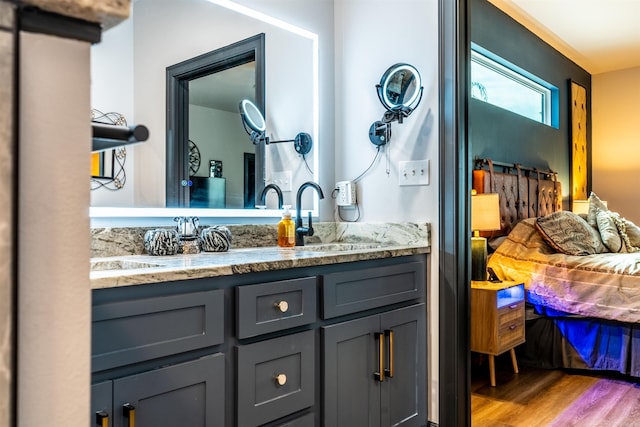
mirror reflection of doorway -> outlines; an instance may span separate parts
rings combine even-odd
[[[167,68],[167,170],[166,195],[167,207],[227,208],[238,209],[255,206],[256,178],[263,175],[263,162],[255,162],[264,155],[262,146],[252,146],[247,140],[239,112],[239,104],[242,99],[251,99],[264,110],[264,33],[182,62]],[[247,172],[246,150],[253,150],[253,171]],[[197,146],[198,162],[194,162],[189,145]]]
[[[248,208],[252,209],[255,208],[255,190],[256,186],[255,159],[255,153],[244,153],[244,208]]]

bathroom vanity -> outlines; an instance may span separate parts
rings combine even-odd
[[[426,367],[426,307],[427,247],[346,246],[333,244],[291,249],[262,248],[233,249],[229,252],[169,257],[126,256],[94,261],[92,320],[92,419],[100,425],[104,415],[112,426],[204,425],[209,426],[383,426],[394,425],[421,426],[427,424]]]

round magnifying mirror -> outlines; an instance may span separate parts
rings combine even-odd
[[[266,125],[265,120],[261,112],[255,104],[251,101],[247,99],[243,99],[240,104],[240,110],[242,118],[244,122],[249,128],[255,132],[262,133],[266,131]]]
[[[416,68],[408,64],[400,63],[394,65],[387,70],[382,77],[380,84],[381,90],[381,99],[386,108],[390,110],[396,109],[402,107],[412,107],[420,95],[421,83],[421,78],[419,73]]]

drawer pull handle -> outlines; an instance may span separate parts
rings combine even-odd
[[[128,427],[135,427],[135,407],[129,403],[125,403],[123,406],[123,416],[128,419]]]
[[[287,380],[287,376],[284,374],[279,374],[274,377],[275,381],[278,386],[283,386],[286,384]]]
[[[517,325],[515,324],[513,324],[509,326],[509,329],[512,330],[516,329]]]
[[[508,307],[511,309],[515,309],[517,306],[517,304],[513,304]]]
[[[96,413],[96,424],[101,427],[108,427],[109,425],[109,419],[108,414],[104,411],[99,411],[97,412]]]
[[[375,379],[380,382],[383,382],[385,377],[385,372],[384,365],[385,367],[384,358],[384,333],[376,333],[375,336],[378,341],[379,361],[378,371],[373,374]]]
[[[394,343],[393,345],[394,338],[394,334],[392,330],[385,330],[385,335],[388,339],[388,354],[389,362],[388,360],[389,368],[384,370],[388,378],[393,378],[394,372]]]
[[[280,312],[285,313],[288,311],[289,307],[289,305],[287,301],[284,300],[274,303],[274,307],[276,307]]]

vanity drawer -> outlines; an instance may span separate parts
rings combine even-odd
[[[315,427],[315,413],[308,413],[305,415],[301,416],[291,419],[287,421],[283,421],[279,423],[274,423],[274,427]]]
[[[424,263],[418,262],[408,262],[403,264],[334,273],[323,275],[323,318],[330,318],[419,298],[424,297],[426,285],[426,269]]]
[[[261,425],[309,407],[315,403],[315,335],[313,330],[237,347],[237,425],[240,427]]]
[[[219,290],[208,291],[101,304],[93,307],[92,316],[92,373],[116,367],[223,343],[224,339],[224,290]]]
[[[290,328],[314,322],[317,316],[316,287],[317,278],[315,276],[282,281],[236,287],[237,313],[237,335],[241,339]]]

